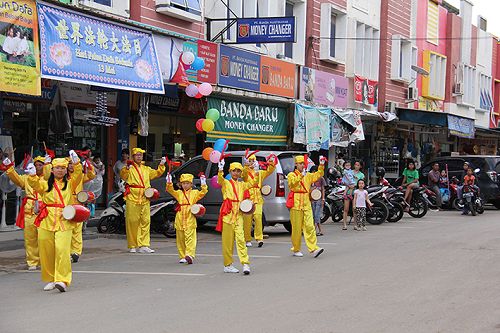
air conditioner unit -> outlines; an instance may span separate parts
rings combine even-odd
[[[385,103],[384,112],[392,113],[395,114],[396,112],[397,103],[393,102],[387,102]]]
[[[462,82],[458,82],[454,84],[453,94],[456,95],[463,95],[464,93],[464,86]]]
[[[408,87],[407,92],[407,100],[414,101],[418,100],[418,88],[414,87]]]

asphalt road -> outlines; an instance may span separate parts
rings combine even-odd
[[[158,252],[153,255],[132,255],[124,252],[125,241],[120,239],[92,239],[85,243],[85,256],[74,267],[74,282],[67,293],[43,292],[39,274],[16,270],[21,259],[21,250],[0,252],[0,263],[6,272],[0,273],[0,333],[35,332],[308,332],[500,332],[500,212],[489,210],[481,217],[463,217],[457,212],[434,212],[419,220],[406,217],[400,223],[369,226],[367,232],[341,231],[339,224],[325,226],[325,235],[319,238],[326,252],[316,260],[310,257],[297,258],[290,256],[288,235],[279,228],[265,228],[270,237],[264,247],[250,249],[252,272],[250,276],[223,273],[219,234],[200,230],[197,263],[189,266],[177,264],[175,241],[156,237],[152,245]]]

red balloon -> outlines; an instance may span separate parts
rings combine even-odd
[[[205,119],[206,118],[202,118],[198,120],[197,120],[196,124],[196,128],[198,131],[203,132],[202,124]]]
[[[203,97],[204,96],[200,93],[199,93],[194,97],[198,99],[199,99]]]

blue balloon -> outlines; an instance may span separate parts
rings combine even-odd
[[[203,58],[198,57],[197,56],[191,66],[192,69],[195,70],[200,70],[204,68],[205,66],[205,62]]]
[[[225,139],[218,139],[214,142],[214,146],[213,149],[222,153],[223,150],[225,145],[226,141]]]
[[[226,178],[224,179],[231,180],[231,178],[232,178],[230,174],[228,174],[224,177]]]

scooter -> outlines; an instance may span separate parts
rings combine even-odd
[[[463,196],[464,204],[468,212],[469,210],[474,217],[478,214],[483,214],[484,212],[484,203],[482,199],[480,197],[478,193],[477,189],[472,186],[468,185],[464,185],[463,190]]]
[[[125,222],[125,214],[126,204],[123,196],[123,192],[116,192],[110,199],[108,206],[101,214],[98,224],[97,229],[99,233],[104,233],[108,234],[117,233],[126,233]],[[170,200],[170,201],[154,204],[150,206],[151,226],[151,230],[157,233],[163,234],[167,237],[171,238],[175,237],[174,218],[175,220],[175,200]]]

